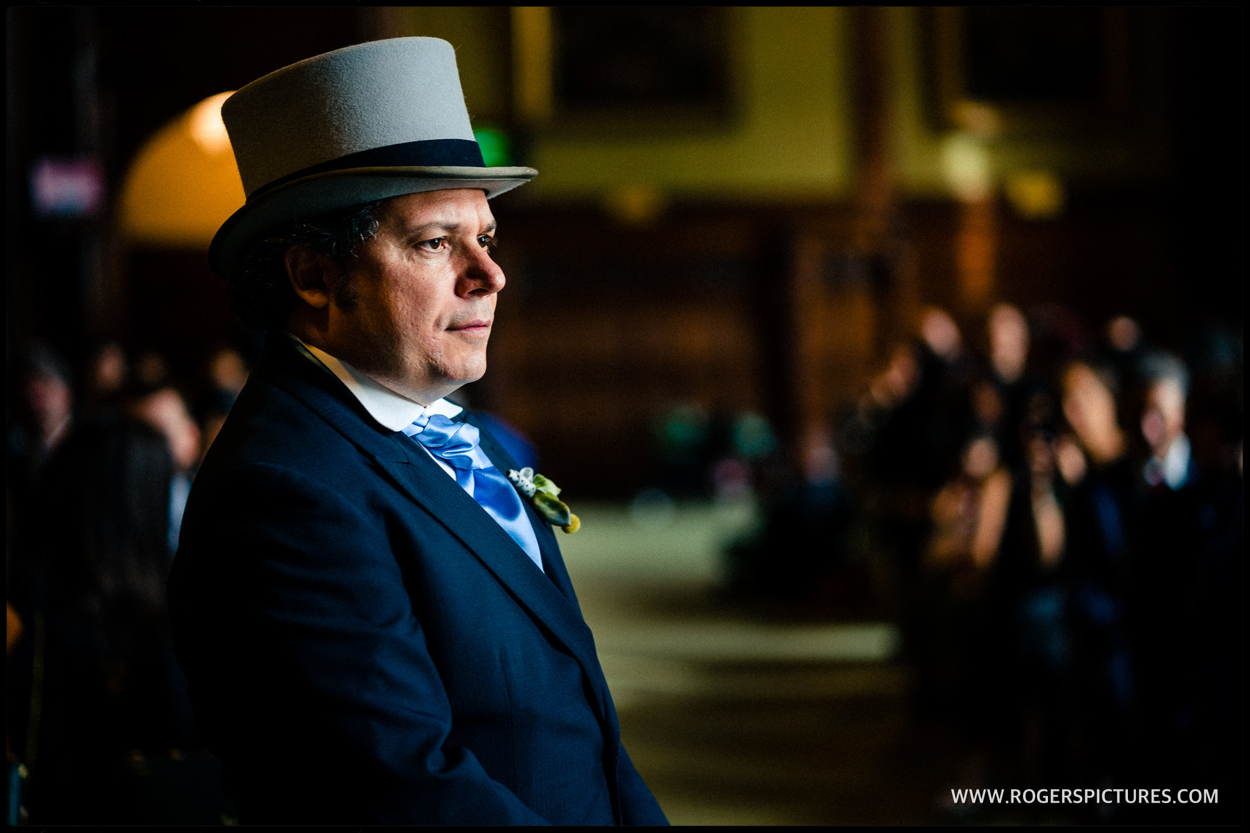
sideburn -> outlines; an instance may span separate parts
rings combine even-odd
[[[359,292],[350,270],[340,268],[338,272],[341,279],[336,282],[333,295],[335,304],[341,309],[348,311],[355,310],[359,302]]]

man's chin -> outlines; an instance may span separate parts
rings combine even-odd
[[[477,381],[484,377],[486,369],[484,360],[479,367],[472,367],[453,372],[446,373],[439,379],[430,383],[425,390],[426,395],[432,397],[430,401],[434,401],[450,395],[462,387]]]
[[[448,382],[452,386],[452,391],[464,386],[478,381],[485,376],[485,368],[484,366],[479,370],[458,376],[456,380]]]

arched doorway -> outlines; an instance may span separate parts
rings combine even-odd
[[[141,147],[125,177],[117,206],[117,236],[122,249],[124,285],[119,289],[125,300],[116,306],[128,320],[115,322],[114,328],[135,351],[154,351],[163,355],[176,375],[192,382],[214,349],[237,340],[224,281],[211,273],[207,265],[207,253],[212,237],[224,221],[244,203],[244,193],[219,108],[229,93],[222,93],[203,100],[163,126]]]

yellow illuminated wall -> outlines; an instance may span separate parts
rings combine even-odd
[[[848,11],[840,8],[788,8],[730,7],[729,14],[733,114],[722,126],[695,131],[659,122],[623,133],[573,134],[560,131],[558,122],[533,133],[529,161],[542,172],[527,189],[526,198],[551,200],[601,198],[621,188],[648,187],[675,197],[688,196],[706,199],[837,199],[851,194],[855,167],[851,116]],[[404,8],[396,20],[399,34],[443,37],[456,45],[467,102],[476,123],[504,110],[510,85],[509,64],[500,65],[500,56],[507,53],[507,41],[491,43],[486,34],[504,26],[497,8]]]
[[[716,129],[684,130],[662,122],[625,131],[565,131],[557,119],[532,131],[529,160],[542,174],[525,190],[526,200],[611,199],[623,190],[711,200],[843,200],[851,197],[857,175],[854,44],[855,8],[803,7],[728,7],[734,116]],[[950,171],[950,160],[973,141],[980,143],[992,189],[1013,191],[1046,177],[1055,183],[1097,187],[1156,181],[1167,175],[1169,163],[1165,62],[1159,59],[1162,18],[1148,10],[1139,15],[1136,38],[1147,56],[1134,71],[1137,91],[1124,105],[1128,112],[1099,125],[1055,120],[1043,129],[981,137],[957,136],[956,128],[935,115],[934,17],[930,8],[890,6],[883,17],[888,45],[887,89],[894,182],[901,197],[948,199],[959,194],[959,171]],[[475,122],[505,123],[511,115],[512,72],[509,9],[502,7],[407,7],[393,10],[395,34],[441,36],[456,45],[466,97]]]

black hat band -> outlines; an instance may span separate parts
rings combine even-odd
[[[486,167],[478,142],[464,139],[438,139],[400,143],[361,151],[301,169],[264,185],[247,196],[249,202],[287,183],[313,175],[348,169],[378,167]]]

